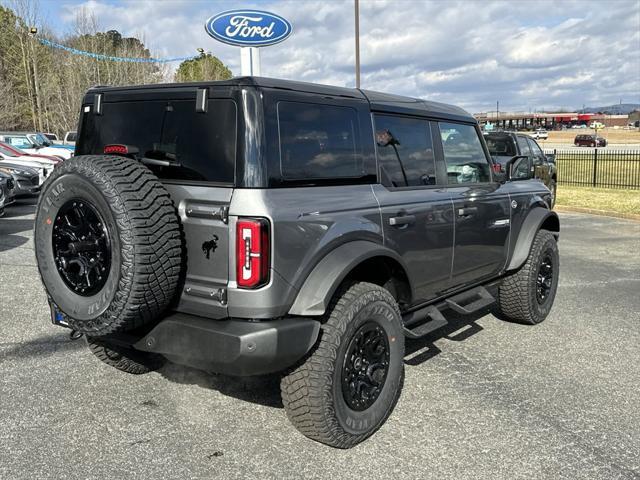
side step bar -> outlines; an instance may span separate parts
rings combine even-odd
[[[482,309],[494,303],[495,299],[485,287],[480,286],[449,298],[438,304],[425,307],[407,314],[403,315],[403,328],[405,337],[413,339],[421,338],[448,323],[446,319],[442,314],[442,310],[448,308],[458,313],[467,315]]]
[[[460,314],[470,314],[488,306],[495,302],[495,299],[484,287],[480,286],[446,299],[445,302],[449,308]]]
[[[429,333],[447,324],[447,321],[442,314],[439,309],[432,305],[427,307],[410,313],[403,316],[403,328],[405,337],[415,339],[423,337]]]

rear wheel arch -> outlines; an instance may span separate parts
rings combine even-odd
[[[333,296],[340,286],[346,282],[364,281],[385,287],[400,304],[410,304],[412,296],[412,288],[401,257],[391,250],[381,245],[368,241],[354,241],[340,246],[328,254],[315,266],[302,285],[289,312],[293,315],[316,316],[324,314]]]

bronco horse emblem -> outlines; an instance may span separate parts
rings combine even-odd
[[[202,250],[205,255],[206,259],[210,259],[210,255],[216,251],[217,245],[218,239],[219,239],[217,235],[213,235],[213,239],[205,242],[202,245]]]

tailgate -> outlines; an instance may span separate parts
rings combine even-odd
[[[228,221],[228,209],[233,192],[232,187],[205,187],[164,183],[178,209],[184,230],[187,255],[186,277],[177,310],[181,312],[212,318],[222,318],[227,316],[227,287],[229,276],[229,247],[230,239]]]

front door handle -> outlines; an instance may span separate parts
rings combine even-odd
[[[392,226],[400,226],[409,225],[415,223],[416,219],[415,215],[402,215],[400,216],[394,217],[390,217],[389,220],[389,224]]]
[[[458,217],[463,217],[470,216],[478,212],[478,207],[465,207],[463,208],[458,208],[457,213]]]

